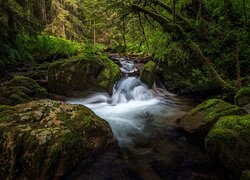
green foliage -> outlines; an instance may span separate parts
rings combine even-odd
[[[103,52],[108,48],[103,44],[98,43],[94,44],[90,42],[87,42],[86,47],[85,45],[85,50],[81,52],[86,55],[90,55],[97,54]]]
[[[26,35],[19,35],[18,38],[18,44],[17,42],[18,47],[22,47],[23,52],[28,52],[34,58],[31,58],[39,62],[50,61],[60,58],[66,58],[71,56],[76,55],[84,51],[84,44],[57,37],[45,35],[32,36]]]

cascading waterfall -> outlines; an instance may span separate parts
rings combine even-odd
[[[155,114],[159,114],[162,109],[163,109],[164,103],[163,99],[157,95],[157,93],[150,89],[144,84],[140,80],[139,78],[133,77],[127,77],[122,79],[114,85],[113,93],[111,97],[106,93],[96,93],[85,99],[72,99],[68,101],[68,103],[79,104],[85,105],[94,111],[97,115],[106,120],[110,123],[112,130],[120,145],[126,144],[132,142],[132,138],[138,133],[140,133],[144,126],[144,123],[148,121]]]
[[[106,93],[96,93],[86,98],[82,99],[71,99],[66,102],[76,104],[81,104],[86,106],[93,110],[97,115],[109,122],[114,134],[118,141],[121,146],[130,144],[133,142],[133,138],[139,134],[143,133],[144,126],[149,122],[153,120],[157,116],[164,116],[169,115],[170,112],[174,113],[177,109],[168,103],[164,97],[167,95],[162,92],[166,92],[159,88],[149,89],[146,84],[142,83],[138,77],[124,77],[117,82],[114,86],[112,96],[110,96]],[[121,70],[126,74],[135,72],[137,70],[133,62],[129,60],[123,58],[119,58],[121,66]],[[166,111],[166,108],[170,110],[168,114]]]
[[[69,99],[68,102],[75,104],[82,104],[90,108],[99,116],[110,124],[114,135],[118,141],[119,145],[119,156],[114,152],[107,152],[96,161],[92,166],[86,167],[85,163],[69,175],[68,179],[188,179],[190,180],[207,178],[211,172],[217,172],[210,166],[208,166],[208,159],[199,148],[189,143],[187,136],[172,126],[174,121],[178,118],[182,116],[191,109],[190,99],[186,99],[175,95],[165,90],[154,85],[152,89],[149,88],[136,77],[132,76],[136,70],[136,66],[129,59],[123,58],[116,58],[121,65],[121,69],[126,75],[116,83],[113,88],[113,92],[111,96],[107,93],[97,92],[86,98],[79,99]],[[87,173],[81,173],[87,168]],[[198,176],[192,176],[198,174]]]

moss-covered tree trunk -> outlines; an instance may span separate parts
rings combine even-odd
[[[167,19],[159,14],[146,9],[146,8],[140,6],[135,4],[131,4],[132,8],[135,11],[143,13],[148,15],[156,21],[162,26],[164,32],[171,34],[176,40],[182,40],[186,41],[187,44],[190,49],[202,62],[202,63],[208,67],[210,74],[214,80],[215,83],[224,91],[231,92],[235,92],[235,88],[231,86],[223,80],[213,66],[211,62],[203,53],[197,44],[192,41],[187,35],[183,28],[178,24],[171,22]],[[161,1],[157,1],[158,3]],[[163,4],[162,1],[161,4]]]

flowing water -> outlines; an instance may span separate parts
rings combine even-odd
[[[188,112],[193,106],[190,100],[175,95],[154,85],[152,89],[148,88],[138,77],[132,77],[128,74],[138,71],[132,61],[120,57],[121,70],[127,75],[114,85],[112,95],[99,92],[85,98],[80,98],[68,99],[68,103],[85,105],[94,111],[94,113],[110,123],[111,128],[120,148],[119,154],[108,152],[94,162],[89,162],[89,167],[87,171],[86,162],[83,168],[80,164],[77,169],[65,179],[153,179],[223,179],[216,170],[203,152],[202,146],[197,146],[193,139],[177,129],[173,125],[173,121]]]

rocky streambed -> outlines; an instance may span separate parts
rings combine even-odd
[[[115,63],[105,56],[99,56],[88,57],[74,57],[66,60],[55,62],[48,66],[48,87],[43,88],[36,82],[30,78],[22,76],[18,76],[7,82],[1,84],[0,98],[1,102],[0,111],[0,165],[0,179],[53,179],[57,178],[68,179],[236,179],[240,177],[247,179],[249,175],[250,163],[249,139],[250,135],[249,116],[247,112],[249,94],[247,89],[240,90],[236,97],[237,105],[246,107],[241,108],[218,99],[210,99],[197,106],[192,100],[170,93],[166,89],[157,87],[155,81],[158,66],[151,60],[142,68],[132,59],[121,57],[113,57]],[[57,97],[65,102],[46,99],[50,97]],[[51,96],[51,92],[60,94],[60,96]]]

